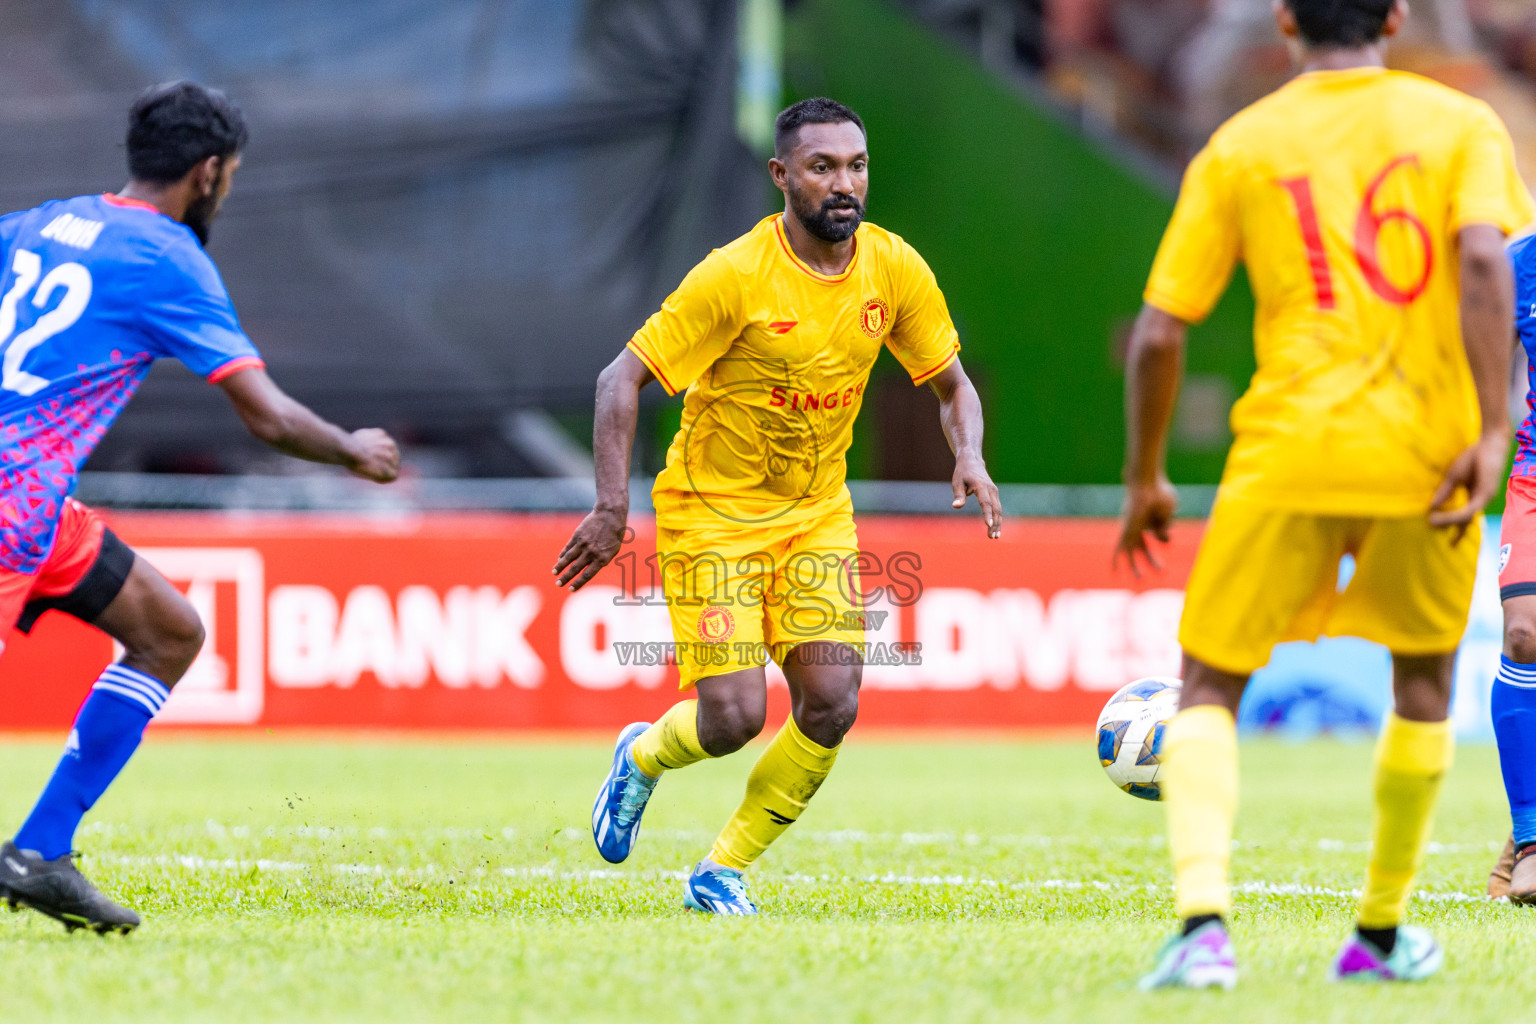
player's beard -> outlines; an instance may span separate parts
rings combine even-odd
[[[850,194],[834,194],[826,198],[819,206],[815,206],[800,192],[791,189],[789,196],[791,207],[797,218],[812,235],[826,242],[837,243],[852,237],[862,221],[865,212],[864,207],[856,197]],[[832,220],[830,212],[837,209],[852,209],[856,215],[845,220]]]
[[[219,199],[211,192],[189,205],[183,216],[183,223],[190,228],[204,248],[208,243],[212,222],[219,209]]]

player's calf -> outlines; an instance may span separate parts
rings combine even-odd
[[[1446,719],[1455,655],[1405,655],[1393,653],[1395,710],[1386,717],[1377,743],[1373,776],[1374,813],[1371,846],[1355,936],[1346,942],[1335,965],[1335,977],[1372,976],[1390,980],[1424,977],[1438,968],[1438,946],[1421,930],[1398,926],[1428,844],[1433,815],[1443,780],[1452,763],[1454,742],[1450,724]]]
[[[783,663],[791,695],[792,713],[767,747],[749,775],[745,797],[718,837],[700,870],[743,872],[802,814],[836,762],[842,737],[855,719],[861,666],[844,658],[807,657],[807,648],[836,648],[835,654],[850,649],[844,645],[813,642],[801,645]],[[687,905],[709,908],[709,900],[691,894]],[[729,875],[710,875],[717,881],[731,882]],[[735,905],[735,889],[725,903]],[[690,880],[689,893],[698,887]],[[743,913],[740,909],[716,912]]]
[[[745,872],[781,834],[801,816],[835,764],[840,747],[824,747],[805,735],[792,714],[763,752],[749,776],[743,800],[716,840],[700,870]]]
[[[1512,594],[1504,600],[1505,624],[1504,651],[1490,697],[1491,712],[1512,824],[1512,847],[1508,864],[1508,888],[1490,883],[1490,892],[1498,890],[1516,903],[1536,903],[1536,858],[1528,855],[1536,851],[1536,595]],[[1506,586],[1506,592],[1517,588]]]
[[[118,593],[92,622],[122,642],[127,652],[123,661],[105,667],[76,716],[64,752],[50,780],[13,840],[18,856],[37,859],[37,876],[49,879],[42,890],[27,881],[33,870],[24,858],[6,866],[14,873],[6,885],[27,897],[20,901],[71,923],[62,913],[81,915],[80,907],[97,907],[100,913],[82,922],[93,927],[103,921],[114,928],[125,922],[108,901],[103,905],[69,860],[78,824],[123,769],[140,744],[144,730],[170,697],[170,687],[194,660],[203,642],[203,628],[189,602],[144,560],[135,557]]]

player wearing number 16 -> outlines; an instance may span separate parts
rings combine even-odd
[[[1186,657],[1180,710],[1165,732],[1163,785],[1183,933],[1168,944],[1144,987],[1231,985],[1237,976],[1224,924],[1231,905],[1226,875],[1238,785],[1234,714],[1248,679],[1280,641],[1343,633],[1378,641],[1393,654],[1395,702],[1376,747],[1373,843],[1356,927],[1332,965],[1336,978],[1395,980],[1425,977],[1440,965],[1440,950],[1425,932],[1399,923],[1427,838],[1439,784],[1452,759],[1447,713],[1454,653],[1465,627],[1477,559],[1479,515],[1502,481],[1510,437],[1504,398],[1512,351],[1513,286],[1502,240],[1533,217],[1532,201],[1517,175],[1508,133],[1487,105],[1433,82],[1383,68],[1384,45],[1408,16],[1402,0],[1283,0],[1274,11],[1302,74],[1223,124],[1190,165],[1148,283],[1127,359],[1127,506],[1118,550],[1132,562],[1151,559],[1146,533],[1164,539],[1176,498],[1164,472],[1165,443],[1181,371],[1186,325],[1207,316],[1241,258],[1254,291],[1256,374],[1232,414],[1234,437],[1217,500],[1190,578],[1180,636]],[[1357,570],[1341,594],[1336,584],[1342,555],[1354,554]]]
[[[241,114],[223,95],[187,82],[146,91],[130,110],[127,143],[130,183],[118,194],[80,196],[0,217],[0,631],[0,651],[13,626],[25,631],[42,611],[57,609],[99,627],[122,644],[124,656],[104,670],[79,711],[59,766],[14,840],[0,844],[0,901],[41,911],[70,927],[129,932],[140,919],[96,890],[74,866],[71,852],[76,825],[129,760],[146,726],[202,647],[203,628],[189,601],[73,497],[78,470],[159,357],[172,357],[223,389],[252,434],[290,455],[341,465],[366,478],[386,483],[399,471],[396,445],[382,430],[341,431],[285,395],[269,379],[203,246],[238,165],[247,134]]]

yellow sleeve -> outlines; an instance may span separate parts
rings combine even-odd
[[[1512,234],[1529,223],[1536,215],[1531,196],[1517,171],[1512,141],[1505,126],[1492,109],[1480,103],[1462,142],[1462,150],[1457,178],[1453,185],[1451,227],[1454,231],[1471,224],[1492,224],[1501,228],[1506,235]]]
[[[718,249],[694,267],[656,313],[652,315],[626,345],[647,365],[670,396],[685,390],[730,348],[741,332],[741,306],[740,281],[735,269]]]
[[[1164,234],[1144,294],[1144,301],[1188,323],[1201,321],[1209,314],[1228,284],[1240,252],[1241,232],[1238,214],[1229,181],[1210,145],[1194,157],[1185,173],[1175,210]]]
[[[915,385],[921,385],[948,367],[957,357],[960,347],[958,337],[942,293],[931,270],[916,250],[900,241],[894,277],[898,284],[892,326],[886,337],[885,344],[909,375]]]

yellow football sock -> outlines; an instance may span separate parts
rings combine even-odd
[[[681,768],[711,757],[700,744],[697,727],[697,700],[688,700],[676,704],[636,739],[631,748],[631,755],[639,769],[648,776],[658,777],[666,770]]]
[[[831,770],[841,746],[827,749],[805,737],[791,716],[769,745],[750,773],[744,800],[717,839],[709,858],[724,867],[743,870],[759,857],[802,813]]]
[[[1228,915],[1231,907],[1227,876],[1238,783],[1238,763],[1235,723],[1231,712],[1219,705],[1200,705],[1181,711],[1169,723],[1164,741],[1162,790],[1167,809],[1169,843],[1174,863],[1176,910],[1181,919],[1207,914]]]
[[[1434,810],[1443,778],[1452,763],[1454,741],[1449,722],[1419,722],[1402,719],[1392,712],[1383,726],[1375,753],[1375,814],[1370,858],[1358,919],[1360,928],[1383,929],[1398,926],[1414,878],[1421,863],[1430,834]]]

